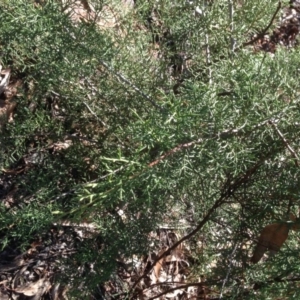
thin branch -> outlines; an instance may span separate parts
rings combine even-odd
[[[181,144],[178,146],[172,149],[158,158],[158,159],[154,161],[147,165],[150,167],[152,167],[158,164],[158,163],[166,158],[171,155],[182,150],[182,149],[189,148],[193,146],[202,142],[203,142],[203,140],[202,138],[198,139],[198,140],[187,143]]]
[[[115,170],[110,172],[107,174],[102,176],[95,180],[94,180],[95,182],[100,179],[102,180],[106,178],[119,172],[125,168],[125,166],[123,166]]]
[[[176,287],[172,288],[169,289],[159,294],[148,299],[149,300],[153,300],[159,298],[168,293],[175,291],[179,289],[184,289],[189,287],[196,286],[201,287],[208,284],[207,282],[193,282],[195,283],[182,284]],[[174,284],[174,282],[170,282],[172,283],[161,283],[164,284]],[[216,281],[212,284],[216,284],[220,281]]]
[[[274,154],[274,152],[269,152],[266,156],[262,158],[251,168],[247,172],[236,179],[234,183],[229,185],[224,192],[222,192],[220,197],[209,210],[205,216],[193,230],[189,233],[176,242],[164,252],[155,259],[152,263],[149,268],[145,269],[143,273],[135,282],[130,289],[131,293],[140,281],[152,270],[156,263],[166,256],[170,254],[172,250],[176,249],[180,244],[189,239],[201,230],[203,227],[209,220],[211,216],[215,211],[218,208],[234,193],[237,189],[249,179],[262,164],[270,155]]]
[[[210,66],[211,66],[211,56],[209,42],[209,38],[208,34],[205,35],[205,39],[206,47],[205,46],[206,54],[206,64],[208,68],[208,71],[209,85],[213,84],[212,83],[212,70]]]
[[[50,200],[49,199],[49,203],[52,203],[58,201],[58,200],[63,198],[69,195],[74,194],[77,189],[78,188],[74,188],[66,192],[62,193],[54,198]]]
[[[20,135],[4,137],[1,137],[0,140],[3,139],[10,139],[23,138],[42,137],[49,137],[62,138],[67,139],[65,138],[74,139],[83,140],[94,144],[99,143],[95,140],[94,140],[87,138],[83,136],[73,135],[74,134],[69,134],[62,136],[59,135],[54,133],[48,133],[44,134],[34,134]]]
[[[289,144],[285,137],[284,136],[278,128],[276,124],[271,120],[268,122],[273,126],[280,137],[287,148],[290,152],[294,158],[295,163],[296,167],[299,167],[299,158],[295,151],[294,150]]]
[[[254,44],[257,41],[264,36],[272,25],[276,17],[276,16],[281,8],[281,1],[279,1],[276,10],[273,15],[269,23],[265,29],[253,39],[247,42],[243,43],[243,47]]]
[[[130,176],[129,180],[136,178],[145,172],[150,168],[155,166],[163,160],[176,153],[180,151],[194,146],[204,141],[201,137],[200,139],[187,143],[181,144],[164,154],[154,161],[150,163],[143,169],[141,171]],[[244,132],[244,128],[246,124],[245,123],[242,127],[235,129],[226,130],[220,133],[215,134],[212,138],[221,138],[226,139],[231,137],[236,136]],[[82,208],[86,208],[91,206],[95,204],[96,200],[95,201],[91,201],[82,207],[74,209],[71,211],[62,215],[65,216],[74,213]],[[251,132],[269,123],[271,119],[269,119],[259,123],[251,128]],[[281,111],[277,116],[277,120],[273,118],[274,122],[278,122],[278,121],[283,115],[285,111]],[[117,187],[113,187],[104,193],[107,194],[113,191]],[[123,169],[122,167],[114,171],[117,173]],[[103,176],[103,178],[107,177],[115,172],[113,172]],[[99,180],[97,179],[93,181],[95,182]],[[88,182],[88,184],[93,182]]]
[[[234,9],[233,0],[228,0],[228,9],[229,13],[230,29],[231,34],[230,39],[230,55],[232,56],[233,52],[234,54],[236,42],[233,36],[234,28],[234,18],[233,20],[234,13]]]
[[[230,258],[230,262],[229,264],[227,273],[222,285],[221,291],[219,299],[222,299],[223,295],[223,291],[228,280],[230,272],[231,272],[232,264],[233,257],[237,249],[239,243],[236,243],[236,244],[231,254]]]
[[[131,288],[129,292],[133,292],[134,289],[143,278],[147,276],[147,275],[153,268],[159,260],[170,254],[172,250],[173,250],[182,243],[186,240],[190,239],[193,236],[206,224],[210,217],[221,204],[225,201],[225,197],[221,196],[214,204],[202,220],[196,227],[196,228],[175,243],[159,256],[152,263],[149,268],[145,269],[143,273],[134,283]]]
[[[196,140],[188,143],[181,144],[170,150],[164,154],[154,161],[148,164],[149,167],[152,167],[156,165],[166,158],[184,149],[190,148],[195,145],[201,143],[205,140],[202,138],[200,138]],[[211,138],[214,138],[227,139],[235,136],[239,136],[240,134],[245,133],[244,129],[247,123],[245,123],[245,124],[238,128],[233,129],[229,129],[216,134]],[[273,117],[263,121],[253,126],[248,132],[253,132],[253,131],[262,127],[270,123],[271,119],[272,121],[277,123],[284,114],[285,110],[281,112],[276,116],[276,119]]]
[[[89,105],[85,102],[83,102],[84,104],[88,109],[93,116],[102,123],[103,126],[107,126],[97,115],[94,111],[93,112]]]

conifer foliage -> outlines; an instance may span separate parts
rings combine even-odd
[[[300,60],[298,40],[300,13],[298,1],[252,0],[177,1],[167,0],[130,1],[126,0],[46,0],[42,1],[0,0],[0,275],[0,299],[281,299],[299,299],[299,247],[297,231],[299,227],[299,141],[300,97],[299,82]]]

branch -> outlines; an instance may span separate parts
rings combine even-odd
[[[230,37],[230,55],[232,55],[233,54],[235,50],[235,46],[236,42],[233,36],[234,30],[234,20],[233,15],[234,17],[234,11],[233,0],[228,0],[228,9],[229,13],[230,27],[231,36]]]
[[[197,144],[198,144],[202,143],[204,139],[200,138],[196,140],[188,143],[181,144],[170,150],[164,154],[154,161],[148,164],[148,167],[153,167],[166,158],[184,149],[189,148]],[[247,123],[245,123],[245,124],[238,128],[230,129],[220,132],[211,137],[216,138],[225,139],[240,135],[240,134],[244,132],[244,127],[245,127]],[[272,119],[273,121],[277,123],[284,114],[286,110],[282,110],[276,117],[276,119],[273,117],[263,121],[253,126],[249,131],[252,132],[255,130],[260,128],[265,125],[270,123]],[[294,125],[298,125],[300,124],[296,124]]]
[[[210,217],[215,211],[225,200],[223,196],[221,196],[210,209],[206,215],[194,230],[193,230],[188,234],[179,240],[170,247],[153,261],[149,268],[145,269],[143,273],[135,282],[130,289],[129,294],[132,292],[137,285],[143,278],[147,276],[147,275],[153,268],[159,260],[170,254],[172,250],[173,250],[183,242],[187,240],[196,234],[206,223],[209,219]]]
[[[153,300],[161,297],[166,294],[174,291],[180,289],[184,289],[189,287],[196,286],[201,287],[208,284],[208,282],[196,282],[194,283],[182,284],[176,287],[172,288],[169,289],[164,291],[159,294],[148,299],[149,300]],[[220,282],[218,281],[213,282],[215,283],[210,282],[210,284],[215,284]],[[162,283],[165,284],[172,284],[175,282],[170,282],[172,283]],[[219,299],[218,297],[217,299]]]
[[[222,285],[221,291],[219,299],[222,299],[223,297],[223,291],[228,280],[232,267],[232,263],[233,257],[237,249],[238,244],[237,242],[231,254],[230,258],[230,262],[229,264],[227,273]]]
[[[273,15],[272,19],[271,20],[265,29],[253,39],[247,42],[243,43],[243,47],[253,44],[265,35],[269,29],[272,25],[274,21],[276,16],[281,8],[281,1],[279,1],[276,10]]]
[[[296,167],[299,167],[299,158],[296,153],[285,138],[281,132],[278,128],[276,124],[271,120],[270,119],[270,124],[273,126],[280,137],[285,145],[288,149],[294,158],[295,159],[295,163]]]
[[[83,103],[88,109],[93,116],[102,123],[103,126],[107,126],[97,115],[90,107],[87,103],[83,101]]]
[[[169,151],[161,156],[156,160],[147,165],[150,167],[152,167],[158,164],[158,163],[166,158],[171,155],[182,150],[182,149],[189,148],[193,146],[202,142],[203,142],[203,140],[202,138],[198,139],[198,140],[187,143],[181,144],[174,148]]]
[[[188,143],[181,144],[177,146],[161,156],[156,160],[148,164],[145,168],[129,177],[129,180],[136,178],[145,172],[150,168],[155,166],[163,160],[176,153],[184,149],[192,147],[197,144],[204,142],[202,138],[193,141]],[[225,139],[230,137],[237,136],[243,132],[246,124],[241,127],[236,129],[231,129],[218,133],[210,138],[221,138]],[[98,200],[94,200],[78,208],[72,210],[68,212],[61,215],[62,218],[70,214],[72,214],[81,209],[93,206]],[[251,128],[251,132],[269,123],[271,119],[266,120],[261,122],[257,124]],[[277,122],[282,117],[286,110],[284,110],[277,115],[277,119],[271,118]],[[108,194],[118,188],[115,186],[104,193]],[[112,172],[112,174],[116,173],[124,169],[122,167]],[[91,182],[84,184],[85,186],[92,183],[97,183],[98,179]],[[102,179],[109,176],[111,173],[103,176]]]
[[[83,140],[97,145],[98,141],[81,136],[72,134],[68,134],[64,135],[64,136],[53,133],[46,133],[44,134],[34,134],[18,135],[5,137],[1,137],[0,140],[3,139],[3,140],[8,139],[24,138],[43,137],[51,137],[67,139],[66,138],[72,139]]]
[[[155,259],[149,268],[144,269],[143,273],[135,282],[130,289],[129,293],[131,293],[140,281],[152,270],[156,263],[166,256],[170,254],[172,250],[176,249],[180,244],[189,239],[201,230],[204,226],[209,220],[211,215],[215,212],[215,210],[223,204],[237,189],[249,179],[262,164],[270,155],[275,153],[272,151],[262,158],[251,168],[247,172],[236,179],[234,183],[230,184],[221,195],[220,197],[209,210],[205,216],[199,224],[188,234],[183,237],[175,243]]]
[[[211,60],[211,55],[209,43],[209,38],[208,34],[205,35],[205,39],[206,47],[205,45],[206,55],[206,64],[208,68],[208,72],[209,84],[210,86],[212,83],[212,77]]]

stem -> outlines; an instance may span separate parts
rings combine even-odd
[[[247,42],[243,43],[243,47],[254,44],[257,41],[263,37],[267,32],[273,23],[275,19],[276,16],[281,8],[281,1],[279,1],[276,10],[273,15],[269,23],[265,29],[253,39]]]
[[[233,36],[234,30],[234,23],[233,19],[234,13],[234,9],[233,0],[228,0],[229,19],[230,23],[230,30],[231,34],[230,41],[230,56],[231,54],[231,57],[235,50],[235,46],[236,42]]]
[[[181,244],[192,237],[201,230],[204,226],[209,220],[211,215],[215,212],[215,210],[225,203],[226,200],[231,197],[236,190],[245,183],[246,183],[249,178],[254,174],[269,156],[274,155],[275,151],[270,152],[264,157],[258,160],[258,162],[252,167],[246,171],[246,173],[237,178],[234,183],[230,184],[226,187],[224,192],[221,192],[221,196],[219,198],[209,210],[205,216],[194,229],[188,234],[183,237],[175,243],[155,259],[148,269],[147,267],[143,273],[135,282],[130,289],[129,293],[132,293],[134,289],[142,279],[146,277],[147,275],[160,260],[171,253],[171,251],[177,248]]]

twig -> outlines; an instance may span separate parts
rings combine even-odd
[[[77,139],[86,141],[91,143],[95,144],[99,143],[95,140],[94,140],[81,136],[71,134],[68,134],[64,136],[67,137],[71,139]]]
[[[106,178],[110,176],[119,172],[125,168],[125,166],[123,166],[113,171],[111,171],[111,172],[107,174],[102,176],[95,180],[93,181],[96,181],[100,179],[101,179],[101,180]]]
[[[236,42],[233,36],[234,28],[234,19],[233,21],[234,9],[233,0],[228,0],[228,9],[229,13],[230,29],[231,34],[230,39],[230,56],[231,54],[231,57],[235,50],[235,46]]]
[[[107,126],[97,115],[94,111],[93,112],[89,105],[85,102],[83,102],[90,112],[91,114],[95,116],[95,118],[101,122],[103,126]]]
[[[202,143],[204,139],[200,137],[200,139],[187,143],[181,144],[170,150],[166,153],[161,156],[156,160],[148,164],[149,167],[153,167],[166,158],[184,149],[189,148],[197,144],[198,144]],[[234,136],[238,136],[239,134],[243,133],[245,127],[247,123],[245,123],[245,124],[238,128],[233,129],[229,129],[216,134],[211,138],[216,138],[225,139],[230,138]],[[267,119],[267,120],[261,122],[253,126],[250,130],[250,132],[252,132],[257,129],[258,129],[263,126],[264,126],[269,123],[271,119]],[[273,117],[274,122],[278,122],[285,112],[285,110],[281,111],[276,117],[276,119]]]
[[[158,163],[166,158],[171,155],[182,150],[182,149],[189,148],[194,145],[202,142],[204,140],[200,138],[198,140],[187,143],[181,144],[178,146],[169,151],[161,156],[156,160],[147,165],[150,167],[152,167],[158,164]]]
[[[50,200],[49,199],[49,203],[52,203],[58,201],[60,199],[72,194],[74,194],[74,193],[77,189],[78,188],[74,188],[72,189],[67,192],[62,193],[54,198]]]
[[[247,172],[236,179],[234,183],[229,185],[221,195],[220,197],[209,210],[205,216],[193,230],[175,243],[153,261],[149,268],[145,269],[143,273],[134,283],[130,289],[129,293],[132,293],[134,289],[143,278],[147,276],[148,273],[152,270],[156,263],[166,256],[170,254],[172,250],[176,249],[180,244],[189,239],[202,229],[205,224],[209,221],[210,217],[215,211],[218,208],[244,183],[253,175],[262,164],[269,156],[274,154],[274,151],[268,153],[265,157],[261,158],[254,166],[247,170]]]
[[[193,282],[195,283],[182,284],[176,287],[172,288],[169,289],[159,294],[148,299],[149,300],[153,300],[161,297],[166,294],[174,291],[179,289],[183,289],[194,286],[200,286],[200,287],[208,283],[206,282]],[[177,282],[171,282],[169,283],[160,283],[164,285],[167,284],[173,284]],[[220,281],[216,281],[212,284],[216,284]]]
[[[101,120],[97,114],[93,111],[92,110],[89,105],[85,102],[82,103],[87,107],[90,112],[97,120],[101,122],[103,126],[107,126],[107,124]],[[63,98],[68,99],[69,97],[62,95],[52,90],[50,92],[54,95],[58,97],[59,97]],[[98,93],[98,91],[92,87],[94,90],[95,91]],[[88,83],[90,85],[91,85],[89,81]],[[89,94],[88,97],[90,100]]]
[[[72,134],[68,134],[64,136],[62,136],[52,133],[47,133],[45,134],[34,134],[20,135],[4,137],[1,137],[0,140],[1,142],[1,139],[12,139],[21,138],[38,137],[52,137],[61,138],[59,137],[66,138],[75,139],[84,140],[94,144],[99,143],[95,140],[94,140],[87,138],[83,136],[74,135]]]
[[[237,249],[237,247],[239,243],[236,243],[236,244],[231,254],[230,258],[230,262],[229,264],[227,273],[222,285],[221,291],[219,299],[222,299],[223,295],[223,291],[228,280],[230,272],[231,272],[232,264],[233,256]]]
[[[276,124],[271,120],[268,122],[273,126],[280,137],[285,145],[288,149],[294,158],[296,160],[294,160],[296,167],[299,167],[299,158],[296,153],[293,149],[289,144],[288,142],[281,132],[278,128]]]
[[[281,1],[279,1],[276,10],[273,15],[272,18],[266,28],[259,34],[253,39],[247,42],[243,43],[243,47],[253,44],[265,35],[266,33],[272,25],[274,21],[276,16],[281,8]]]
[[[209,85],[213,84],[212,83],[212,70],[210,66],[211,64],[211,59],[209,43],[209,37],[207,33],[205,36],[205,41],[206,45],[205,50],[206,48],[206,64],[208,67],[208,71]]]

